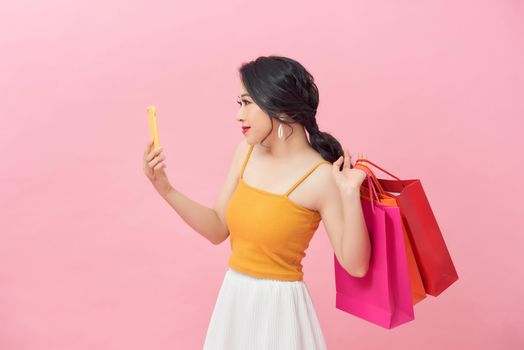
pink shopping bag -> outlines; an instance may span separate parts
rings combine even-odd
[[[366,275],[362,277],[354,277],[348,274],[334,254],[336,291],[336,308],[363,319],[385,328],[390,329],[415,319],[408,266],[400,211],[398,206],[386,206],[379,203],[377,193],[369,175],[367,177],[370,194],[368,198],[361,196],[361,202],[367,228],[370,236],[371,248],[370,264]]]

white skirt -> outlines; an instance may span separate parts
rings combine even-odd
[[[305,281],[286,281],[253,277],[228,267],[218,295],[208,328],[203,349],[211,350],[323,350],[327,348],[315,309]]]

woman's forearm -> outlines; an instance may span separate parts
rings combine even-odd
[[[227,230],[227,226],[221,220],[215,210],[209,208],[194,201],[172,187],[167,191],[160,194],[188,225],[201,235],[207,239],[213,244],[217,244],[221,242],[226,234],[223,230]]]
[[[363,277],[367,272],[369,265],[371,251],[369,235],[367,229],[360,199],[360,191],[358,188],[346,191],[342,193],[344,218],[344,231],[342,239],[343,255],[346,265],[356,276]]]

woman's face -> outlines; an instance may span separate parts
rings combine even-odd
[[[242,126],[249,127],[244,133],[244,136],[248,144],[253,144],[260,143],[270,131],[272,127],[269,115],[260,108],[248,94],[248,93],[241,82],[240,92],[238,99],[239,106],[240,108],[236,118],[240,123],[239,132],[243,131]],[[273,123],[276,125],[273,128],[272,135],[268,136],[265,142],[271,142],[277,131],[277,123]]]

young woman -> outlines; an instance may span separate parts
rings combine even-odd
[[[350,275],[359,277],[366,274],[369,262],[370,244],[360,202],[360,187],[367,174],[351,164],[349,152],[344,152],[339,142],[328,133],[319,131],[315,117],[319,99],[318,89],[311,74],[297,61],[283,56],[263,56],[240,66],[240,109],[236,117],[240,123],[245,137],[236,148],[226,181],[213,207],[208,208],[193,201],[172,187],[164,171],[162,148],[153,151],[149,142],[144,153],[144,172],[162,196],[190,226],[214,244],[219,244],[230,237],[231,255],[209,324],[204,344],[204,350],[297,349],[327,349],[314,305],[303,277],[301,262],[310,241],[322,220],[337,258]]]

